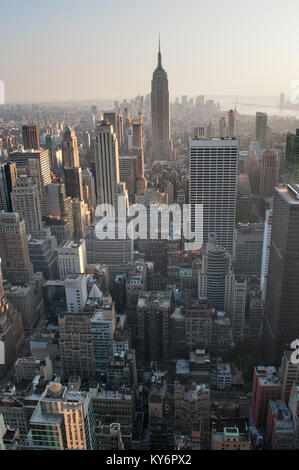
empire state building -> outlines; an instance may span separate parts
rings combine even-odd
[[[171,160],[172,153],[171,148],[170,134],[169,99],[168,80],[166,71],[162,68],[162,61],[160,47],[160,39],[159,41],[158,64],[153,74],[153,78],[151,84],[151,108],[152,130],[151,160],[155,161]]]

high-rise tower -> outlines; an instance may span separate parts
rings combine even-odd
[[[67,126],[63,134],[62,149],[63,159],[63,163],[64,167],[68,168],[79,167],[79,154],[76,135],[74,130],[68,126]]]
[[[266,364],[275,365],[280,363],[283,352],[290,343],[299,336],[299,319],[298,315],[299,297],[298,285],[299,281],[299,247],[298,243],[299,229],[299,185],[287,185],[287,187],[276,187],[274,195],[271,239],[267,285],[262,347]]]
[[[168,79],[166,71],[162,68],[162,62],[160,46],[160,39],[159,41],[158,64],[153,74],[153,78],[151,84],[151,108],[152,130],[151,160],[170,160],[171,158],[170,123],[170,119]]]
[[[25,149],[33,149],[38,150],[40,149],[39,138],[38,127],[35,125],[24,125],[23,127],[22,125],[23,144]]]
[[[208,138],[200,137],[190,141],[189,160],[189,202],[191,205],[191,227],[194,231],[195,221],[195,204],[203,204],[203,241],[208,242],[208,233],[216,231],[220,245],[227,249],[232,253],[233,245],[235,221],[237,186],[238,144],[237,139],[223,138]]]
[[[25,221],[21,219],[18,213],[0,212],[0,255],[2,259],[3,276],[10,282],[16,283],[29,282],[33,277],[33,267],[30,261],[27,238],[26,231]]]

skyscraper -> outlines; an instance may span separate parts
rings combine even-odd
[[[83,188],[82,175],[82,171],[80,167],[78,167],[66,168],[68,167],[64,168],[64,178],[66,195],[71,197],[72,198],[78,198],[79,200],[83,200]]]
[[[256,139],[260,144],[263,149],[265,146],[266,139],[267,125],[267,114],[265,113],[260,112],[256,112]]]
[[[152,161],[159,160],[171,160],[170,122],[169,94],[167,73],[163,68],[160,47],[160,41],[159,41],[158,64],[153,74],[153,78],[151,84],[151,108],[152,130],[152,136],[151,159]]]
[[[299,272],[298,268],[299,262],[299,189],[297,185],[289,185],[285,187],[279,187],[275,189],[272,220],[272,228],[268,276],[262,344],[264,357],[267,364],[279,364],[284,351],[290,342],[299,337],[299,319],[298,315],[299,303]]]
[[[235,136],[235,114],[233,110],[231,108],[228,113],[228,137],[230,137],[231,138]]]
[[[271,197],[273,196],[275,184],[278,182],[278,155],[277,151],[273,150],[265,150],[262,155],[261,167],[260,188],[260,197]]]
[[[119,169],[118,141],[112,125],[109,120],[104,120],[96,127],[96,160],[95,164],[96,172],[96,188],[98,204],[109,204],[113,206],[115,211],[117,211],[118,203],[118,196],[124,195],[127,199],[127,192],[125,187],[125,183],[120,182]]]
[[[17,176],[17,172],[15,163],[11,162],[0,162],[0,210],[4,210],[6,212],[12,212],[11,197],[11,192],[16,180]]]
[[[10,282],[17,283],[30,281],[33,277],[33,267],[30,261],[26,231],[25,221],[21,219],[18,213],[10,213],[0,212],[0,256],[2,259],[3,276]]]
[[[39,138],[38,127],[35,125],[23,125],[22,128],[23,141],[23,145],[25,149],[33,149],[38,150],[40,149]]]
[[[0,259],[0,340],[4,346],[4,356],[4,364],[0,364],[0,378],[11,365],[15,357],[19,347],[24,338],[24,331],[22,323],[22,319],[20,313],[16,311],[12,304],[5,298],[3,286],[3,282],[1,266],[1,257]]]
[[[63,134],[62,146],[63,164],[64,167],[67,168],[79,167],[79,154],[76,135],[74,130],[71,127],[67,126]]]
[[[267,285],[268,272],[269,262],[270,247],[271,241],[272,219],[272,208],[266,211],[264,227],[263,245],[262,256],[261,269],[260,280],[260,288],[262,295],[262,300],[264,301],[266,297]]]
[[[42,228],[42,219],[39,195],[37,187],[30,178],[26,177],[17,178],[15,185],[11,194],[12,206],[14,212],[18,212],[20,216],[24,219],[26,227],[26,231],[28,235],[37,234]]]
[[[217,233],[219,244],[232,252],[234,235],[236,205],[237,187],[238,144],[236,139],[206,138],[201,137],[190,141],[189,160],[189,203],[191,206],[191,228],[194,229],[195,223],[195,204],[203,204],[203,241],[208,242],[208,233],[213,232]]]
[[[51,178],[49,156],[49,151],[41,149],[39,150],[30,150],[26,151],[22,149],[21,151],[16,151],[9,154],[9,160],[15,163],[17,170],[18,177],[19,176],[25,175],[31,178],[36,185],[37,185],[40,199],[42,215],[44,219],[46,215],[45,194],[45,187],[51,183]]]
[[[117,185],[119,182],[118,144],[115,132],[113,132],[113,127],[110,121],[103,121],[97,126],[96,133],[96,188],[98,203],[99,204],[107,203],[113,205],[116,209],[117,205]]]
[[[299,129],[296,129],[296,134],[289,133],[287,134],[286,147],[285,168],[285,172],[293,179],[295,183],[299,184]]]

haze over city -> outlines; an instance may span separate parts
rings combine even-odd
[[[229,0],[225,1],[131,0],[0,0],[0,450],[30,457],[30,465],[42,449],[67,458],[81,453],[59,451],[87,450],[96,452],[97,463],[126,465],[140,469],[145,464],[190,464],[199,451],[299,450],[299,76],[297,28],[299,7],[293,0]]]
[[[191,0],[186,3],[176,0],[133,0],[129,1],[115,0],[108,2],[101,0],[71,0],[44,2],[37,1],[1,0],[0,29],[1,56],[0,79],[4,81],[6,88],[6,102],[24,102],[81,100],[98,98],[103,99],[116,99],[148,93],[158,45],[158,36],[160,32],[164,64],[167,69],[170,81],[170,98],[184,94],[195,97],[198,93],[211,94],[254,95],[277,95],[283,91],[288,94],[292,83],[299,76],[296,58],[298,54],[297,21],[299,5],[292,0],[287,0],[282,4],[277,0],[252,1],[248,2],[233,0],[208,2],[200,0]]]

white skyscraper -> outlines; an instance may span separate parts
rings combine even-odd
[[[86,304],[88,296],[87,291],[87,282],[85,274],[70,274],[65,280],[65,287],[67,306],[67,311],[70,313],[78,313],[82,312]]]
[[[58,262],[59,267],[60,279],[63,280],[71,273],[85,273],[86,268],[87,264],[86,255],[86,249],[85,240],[81,238],[80,242],[66,241],[57,248]]]
[[[234,235],[236,205],[237,185],[238,147],[238,143],[236,139],[232,138],[211,138],[197,137],[199,138],[190,140],[189,157],[189,202],[191,205],[191,226],[194,230],[195,222],[194,204],[203,204],[203,241],[207,242],[209,232],[216,232],[219,244],[232,252]]]
[[[263,249],[262,254],[261,276],[260,277],[260,287],[262,294],[262,300],[265,300],[266,296],[267,286],[267,282],[269,262],[270,245],[271,241],[272,217],[272,209],[266,211],[266,215],[264,227]]]

